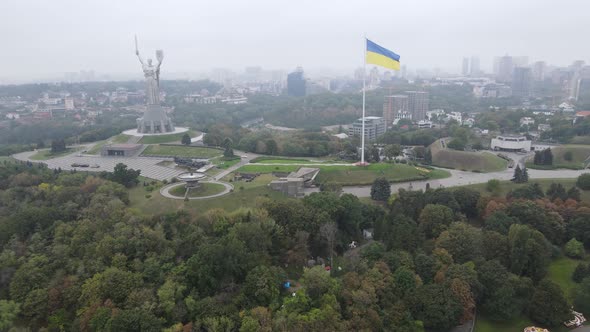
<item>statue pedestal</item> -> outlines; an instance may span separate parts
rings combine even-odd
[[[137,119],[137,132],[145,134],[170,133],[174,132],[175,130],[173,123],[164,110],[160,105],[148,104],[144,113],[143,117]]]

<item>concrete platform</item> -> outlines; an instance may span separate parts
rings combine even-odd
[[[159,133],[153,133],[155,134],[147,133],[139,133],[136,128],[123,131],[122,133],[126,135],[138,137],[151,136],[160,136],[171,135],[188,132],[190,128],[182,127],[175,127],[175,129],[173,132]]]

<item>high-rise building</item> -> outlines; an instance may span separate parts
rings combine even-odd
[[[532,76],[531,69],[526,67],[516,67],[514,69],[512,81],[512,89],[513,95],[518,96],[527,97],[531,96],[532,92]]]
[[[365,140],[375,140],[379,136],[385,133],[386,129],[385,119],[381,117],[370,116],[364,117],[365,125]],[[349,128],[349,136],[360,136],[362,132],[362,128],[363,118],[358,118]]]
[[[304,73],[302,67],[297,67],[295,71],[287,75],[287,92],[289,96],[293,96],[298,97],[305,96],[306,90],[306,82],[304,77]]]
[[[538,61],[533,64],[532,74],[535,81],[544,81],[545,78],[546,64],[544,61]]]
[[[391,126],[396,118],[397,114],[404,113],[408,112],[408,96],[404,95],[391,95],[389,96],[385,96],[383,110],[383,117],[385,120],[386,126]]]
[[[465,76],[469,75],[469,59],[466,57],[464,57],[462,61],[462,75]]]
[[[512,79],[513,72],[514,68],[513,59],[511,56],[505,55],[507,56],[500,57],[499,60],[498,65],[497,80],[503,82],[510,82]]]
[[[513,56],[512,59],[513,65],[516,67],[523,67],[528,65],[528,56]]]
[[[420,91],[406,91],[408,98],[408,110],[412,115],[412,120],[416,122],[422,120],[426,119],[426,113],[429,109],[429,96],[428,92]]]
[[[481,74],[480,65],[480,61],[479,57],[475,56],[473,56],[471,57],[470,76],[475,77],[480,76]]]

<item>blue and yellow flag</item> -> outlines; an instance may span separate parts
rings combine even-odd
[[[395,70],[400,70],[400,56],[397,54],[367,39],[366,54],[366,63],[378,65],[383,67]]]

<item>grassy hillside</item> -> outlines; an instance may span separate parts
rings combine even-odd
[[[167,143],[180,142],[182,138],[186,133],[177,133],[178,134],[163,135],[147,136],[143,136],[139,142],[139,143],[144,144],[152,144]],[[188,133],[191,138],[198,136],[200,133],[190,130],[187,133]]]
[[[401,164],[378,163],[364,167],[339,165],[337,166],[330,166],[318,164],[316,167],[321,169],[315,181],[319,183],[326,182],[338,183],[344,186],[372,184],[375,179],[379,177],[384,177],[391,182],[418,181],[418,180],[444,178],[450,176],[448,172],[437,169],[433,170]],[[264,165],[250,164],[239,168],[239,172],[253,173],[292,172],[298,170],[301,166],[295,164],[291,165]]]
[[[532,156],[527,162],[527,167],[538,169],[557,169],[561,168],[574,169],[583,169],[585,166],[585,161],[590,155],[590,145],[563,145],[551,149],[553,156],[553,165],[551,166],[534,165]],[[567,152],[571,152],[572,156],[572,160],[567,161],[564,157]]]
[[[436,166],[455,169],[482,172],[491,172],[504,170],[507,166],[507,161],[499,157],[492,153],[486,152],[473,152],[459,151],[450,149],[446,149],[441,146],[440,140],[436,140],[430,147],[432,154],[432,163]]]
[[[223,151],[218,149],[202,147],[185,146],[157,145],[149,145],[142,153],[142,155],[147,156],[176,156],[198,158],[210,158],[221,155]]]

